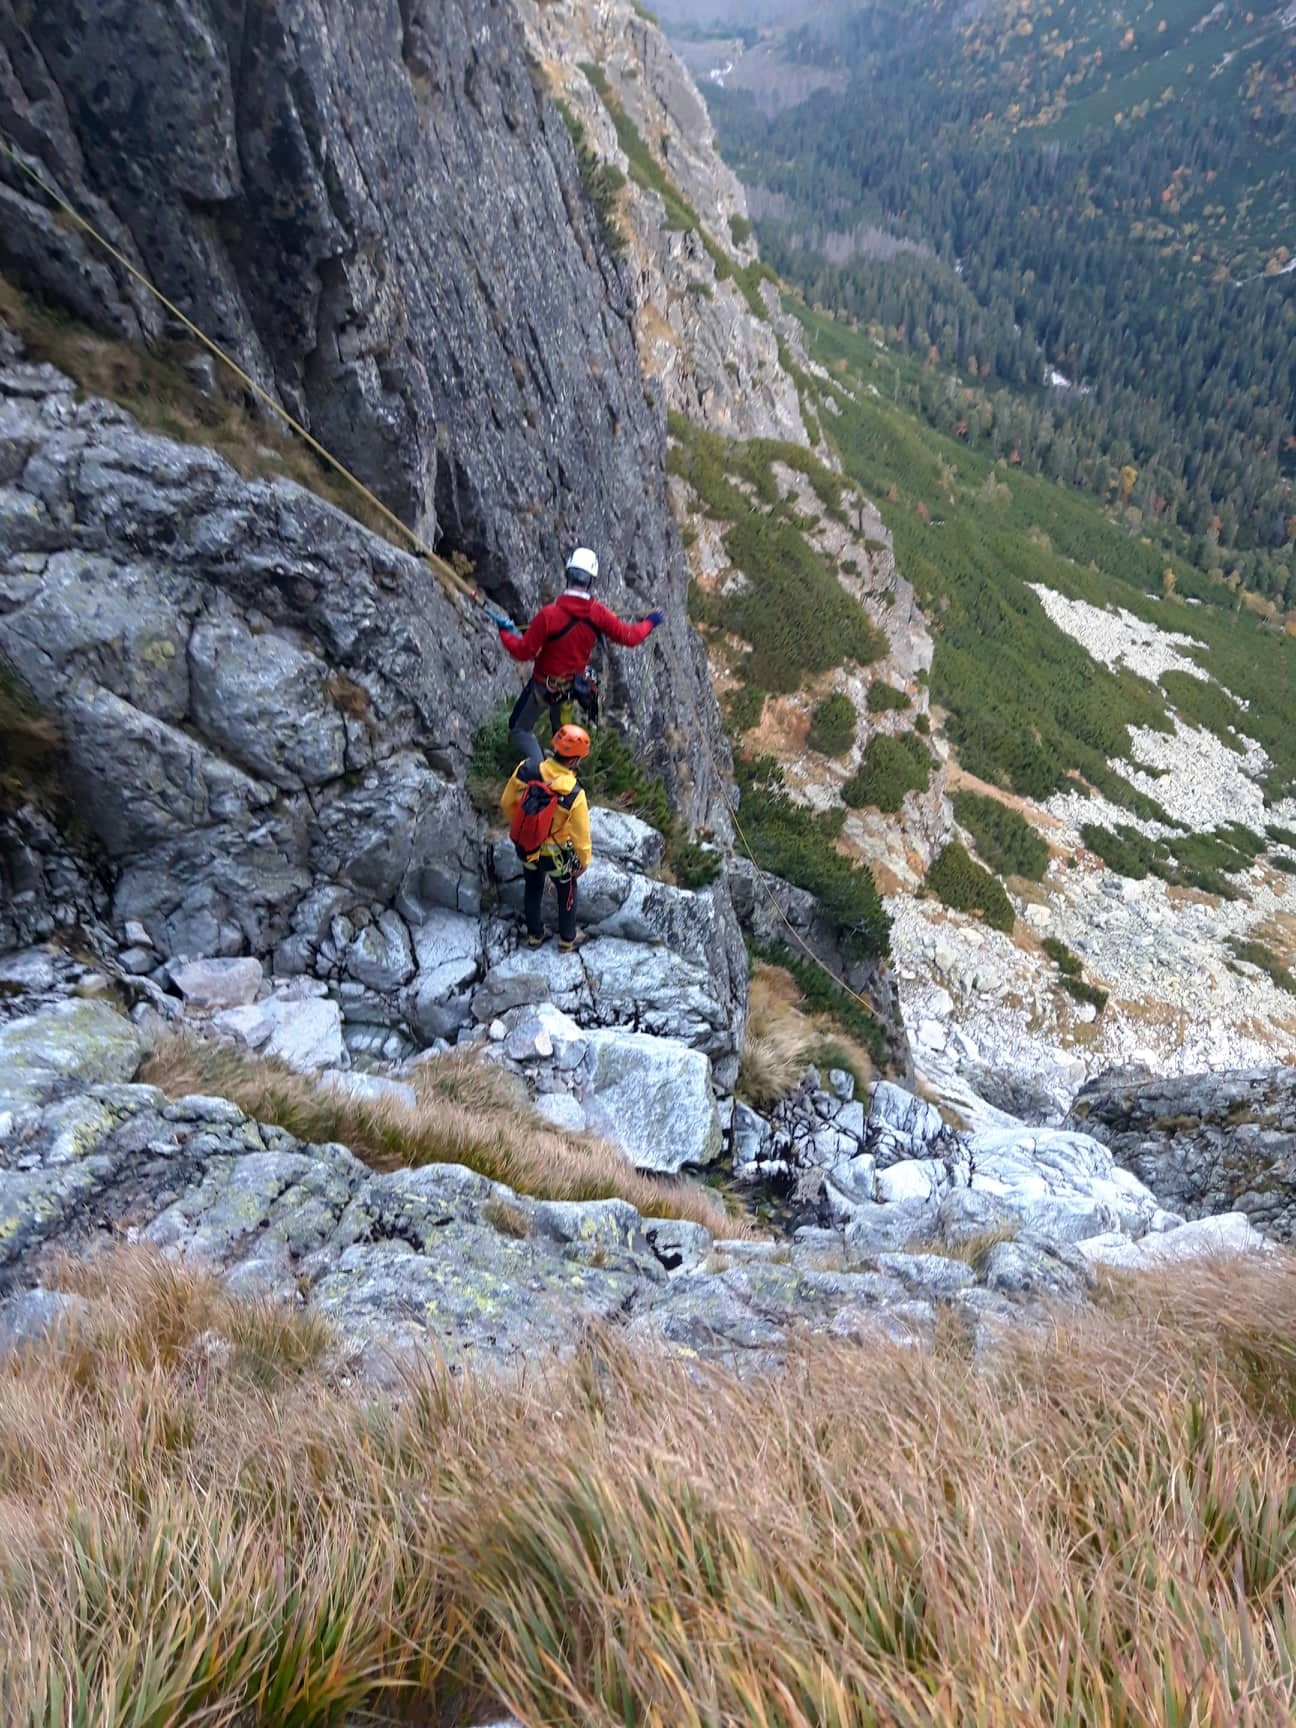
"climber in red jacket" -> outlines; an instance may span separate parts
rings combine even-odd
[[[590,595],[599,572],[598,557],[590,549],[575,550],[566,568],[568,588],[557,600],[544,607],[521,635],[508,625],[500,625],[500,639],[509,654],[520,662],[534,662],[533,672],[510,716],[510,738],[515,749],[528,760],[542,756],[533,729],[546,704],[549,708],[552,730],[555,736],[564,722],[562,705],[574,698],[588,709],[591,685],[588,670],[589,657],[601,638],[627,648],[640,647],[664,620],[664,612],[656,611],[637,623],[627,623]]]

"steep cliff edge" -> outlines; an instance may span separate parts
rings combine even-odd
[[[670,647],[615,664],[609,690],[627,725],[693,816],[703,816],[716,791],[707,755],[688,734],[701,714],[723,756],[703,656],[685,620],[686,568],[663,487],[664,419],[645,399],[623,275],[603,246],[566,131],[528,61],[512,7],[501,0],[381,1],[360,28],[337,0],[295,6],[144,8],[63,1],[28,9],[0,3],[0,126],[36,167],[408,521],[472,562],[481,585],[510,609],[527,613],[573,543],[590,540],[603,553],[609,602],[630,611],[666,606]],[[0,164],[0,270],[105,333],[133,341],[175,334],[149,298],[43,202],[17,168]],[[471,727],[495,705],[506,677],[459,679],[445,698]]]

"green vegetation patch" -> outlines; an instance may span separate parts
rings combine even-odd
[[[1001,875],[1014,875],[1036,882],[1042,881],[1051,856],[1047,844],[1020,814],[998,800],[968,791],[954,794],[953,805],[956,819],[973,837],[978,853],[990,868]]]
[[[847,696],[839,692],[829,696],[814,708],[808,739],[811,748],[826,756],[834,758],[846,755],[853,747],[856,739],[858,718],[854,705]]]
[[[687,481],[710,516],[733,523],[724,537],[728,555],[748,581],[732,593],[708,597],[695,585],[690,598],[690,615],[701,625],[739,636],[751,649],[738,671],[745,684],[763,692],[792,694],[809,678],[848,664],[868,665],[885,651],[885,641],[806,537],[806,525],[783,494],[775,468],[780,463],[804,474],[824,511],[836,515],[841,509],[841,480],[802,448],[768,439],[736,444],[696,427],[675,413],[670,417],[672,471]]]
[[[1160,683],[1169,700],[1186,722],[1209,731],[1230,749],[1242,754],[1244,748],[1233,729],[1241,727],[1244,715],[1235,698],[1216,682],[1209,682],[1182,671],[1170,671],[1163,674]]]
[[[1108,993],[1084,980],[1082,960],[1061,940],[1051,937],[1045,939],[1042,945],[1045,953],[1053,960],[1059,974],[1059,986],[1075,1000],[1091,1005],[1101,1015],[1109,1000]]]
[[[1154,841],[1124,823],[1115,829],[1087,823],[1081,829],[1082,840],[1112,871],[1131,880],[1142,880],[1153,874],[1173,886],[1189,887],[1227,899],[1237,899],[1240,893],[1229,878],[1249,870],[1266,849],[1266,840],[1239,824],[1228,824],[1206,833],[1182,833]]]
[[[875,807],[883,813],[894,814],[900,810],[906,793],[926,791],[930,784],[933,762],[929,751],[917,734],[910,733],[897,737],[876,734],[868,743],[860,769],[846,784],[842,792],[843,801],[851,808]]]
[[[609,250],[616,258],[624,255],[626,244],[625,237],[617,220],[616,203],[618,195],[625,186],[625,176],[615,164],[602,162],[591,145],[584,124],[563,101],[559,100],[555,104],[571,138],[583,184],[594,207],[602,235]]]
[[[1184,714],[1232,743],[1231,725],[1259,740],[1276,766],[1270,796],[1296,785],[1296,729],[1289,724],[1296,678],[1296,642],[1256,616],[1194,556],[1195,542],[1144,515],[1137,533],[1085,492],[998,460],[996,450],[964,441],[926,422],[947,393],[948,376],[874,340],[877,329],[853,328],[788,297],[784,305],[803,325],[808,353],[839,382],[807,378],[816,401],[834,404],[821,425],[841,458],[845,479],[875,499],[893,537],[899,569],[913,583],[936,639],[931,694],[945,712],[944,728],[968,771],[1007,789],[1043,801],[1076,773],[1140,818],[1161,821],[1154,804],[1108,766],[1131,755],[1130,727],[1172,732],[1167,693]],[[1155,629],[1168,627],[1162,578],[1173,560],[1179,597],[1198,601],[1183,626],[1206,645],[1201,659],[1222,690],[1182,673],[1155,687],[1128,670],[1101,666],[1048,619],[1030,583],[1099,607],[1119,605]],[[1249,703],[1242,721],[1228,691],[1244,693]]]
[[[741,795],[740,814],[744,832],[759,866],[816,895],[849,954],[860,960],[889,953],[890,921],[870,870],[848,860],[836,848],[845,812],[820,814],[792,801],[785,791],[782,770],[771,757],[735,763]]]
[[[752,645],[745,676],[758,687],[777,693],[794,693],[809,677],[849,664],[866,665],[883,651],[882,641],[860,606],[848,595],[801,531],[780,516],[749,513],[725,536],[729,556],[748,579],[746,584],[717,603],[718,623]]]
[[[901,711],[911,707],[911,699],[907,693],[883,681],[877,681],[870,685],[867,695],[867,709],[870,714],[878,714],[893,711]]]
[[[1011,934],[1015,921],[1014,910],[1006,892],[996,877],[975,862],[961,843],[951,842],[934,862],[926,878],[926,888],[951,909],[975,916],[999,931]]]
[[[1229,944],[1238,960],[1256,967],[1267,975],[1277,987],[1296,996],[1296,977],[1274,952],[1260,941],[1253,939],[1235,939]]]

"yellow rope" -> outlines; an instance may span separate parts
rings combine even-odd
[[[354,488],[382,518],[407,539],[445,584],[481,605],[484,598],[368,487],[170,299],[143,272],[27,163],[5,136],[0,133],[0,151],[81,230],[126,271],[249,390],[282,421],[326,464]],[[796,946],[844,993],[872,1015],[877,1014],[874,1005],[839,978],[796,930],[764,878],[736,811],[729,807],[729,814],[743,851],[757,873],[757,882]],[[725,785],[697,704],[690,702],[700,737],[718,788]],[[667,646],[677,686],[687,689],[678,664]]]
[[[27,177],[83,231],[125,270],[216,358],[307,445],[315,455],[348,482],[384,520],[405,537],[445,583],[478,602],[481,596],[414,531],[268,392],[151,281],[129,258],[110,242],[78,210],[36,173],[4,136],[0,134],[0,149]]]

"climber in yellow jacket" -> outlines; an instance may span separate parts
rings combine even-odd
[[[590,735],[581,727],[566,724],[553,738],[553,754],[546,758],[531,757],[519,764],[504,790],[500,805],[510,822],[510,834],[525,870],[525,913],[529,947],[538,948],[545,942],[543,903],[546,880],[553,879],[558,900],[560,949],[570,953],[578,944],[576,924],[577,882],[593,858],[588,802],[577,776],[577,764],[590,754]]]

